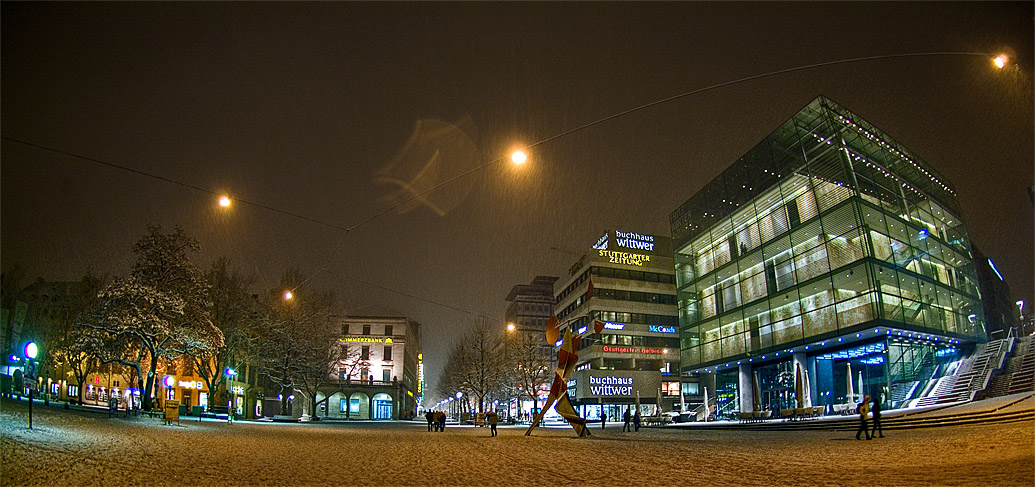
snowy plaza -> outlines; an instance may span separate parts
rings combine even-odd
[[[1032,420],[924,428],[888,430],[885,438],[857,442],[852,431],[644,428],[637,432],[622,432],[621,423],[595,424],[589,438],[577,438],[568,427],[537,428],[530,437],[521,426],[504,426],[493,439],[486,428],[448,424],[444,432],[428,432],[423,422],[363,422],[279,423],[198,421],[192,417],[169,427],[157,418],[142,417],[109,419],[104,414],[35,406],[32,431],[27,426],[27,403],[5,400],[0,408],[2,485],[143,485],[151,487],[178,485],[661,485],[1035,485],[1035,431]]]

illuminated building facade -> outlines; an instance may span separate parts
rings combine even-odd
[[[971,250],[957,197],[950,182],[897,142],[867,122],[822,96],[791,118],[669,215],[675,255],[683,375],[697,376],[717,399],[720,416],[769,407],[793,407],[794,376],[799,367],[809,380],[809,395],[814,406],[849,402],[846,373],[852,370],[855,395],[881,391],[895,408],[916,396],[938,371],[938,365],[959,356],[959,351],[985,339],[981,302]]]
[[[400,317],[363,316],[345,318],[340,321],[342,330],[337,345],[340,351],[340,359],[334,366],[334,376],[318,388],[318,417],[334,419],[405,419],[415,416],[422,391],[420,333],[419,323]]]
[[[643,405],[656,405],[660,393],[666,411],[679,401],[680,383],[674,267],[670,238],[620,230],[606,232],[569,270],[569,277],[555,292],[555,312],[561,324],[561,335],[567,328],[576,334],[593,328],[594,319],[606,322],[601,336],[587,335],[580,344],[579,361],[568,385],[571,401],[588,420],[599,419],[603,410],[612,421],[620,417],[627,407],[639,401]]]

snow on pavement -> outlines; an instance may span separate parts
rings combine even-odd
[[[151,487],[187,485],[613,485],[860,485],[1035,485],[1035,421],[999,424],[888,431],[885,439],[854,441],[854,433],[823,431],[766,431],[645,429],[625,434],[617,423],[602,432],[597,424],[589,438],[576,438],[568,428],[538,428],[527,438],[522,427],[500,427],[499,437],[491,438],[486,428],[448,426],[443,433],[426,432],[425,423],[389,422],[296,424],[197,422],[188,419],[173,427],[149,418],[116,419],[53,408],[34,407],[34,430],[27,429],[27,404],[7,400],[0,404],[0,485],[141,485]]]

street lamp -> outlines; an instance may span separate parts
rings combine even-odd
[[[524,164],[527,160],[527,155],[524,151],[520,150],[515,150],[511,155],[511,159],[514,164],[519,166]]]
[[[228,196],[224,195],[220,197],[219,201],[219,205],[222,207],[227,208],[231,206],[232,202],[232,201]]]
[[[232,407],[233,405],[233,396],[231,392],[231,382],[232,378],[236,376],[237,372],[232,368],[227,367],[225,371],[226,381],[226,391],[228,395],[228,408],[227,412],[228,416],[228,424],[232,423],[233,411]]]
[[[32,411],[35,386],[35,382],[34,378],[35,374],[35,364],[34,359],[36,358],[38,351],[37,345],[33,342],[29,342],[25,347],[23,351],[26,359],[26,367],[28,370],[28,376],[23,376],[23,384],[29,384],[29,402],[28,419],[29,429],[32,429]]]
[[[1006,66],[1009,61],[1009,57],[1005,54],[1000,54],[994,58],[993,62],[996,67],[1001,69]]]

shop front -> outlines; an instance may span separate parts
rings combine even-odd
[[[607,414],[608,421],[618,421],[627,409],[639,403],[641,416],[651,415],[656,413],[659,393],[662,386],[662,377],[660,371],[641,371],[585,369],[573,372],[568,384],[568,393],[572,403],[583,417],[590,421],[599,421],[603,412]]]

